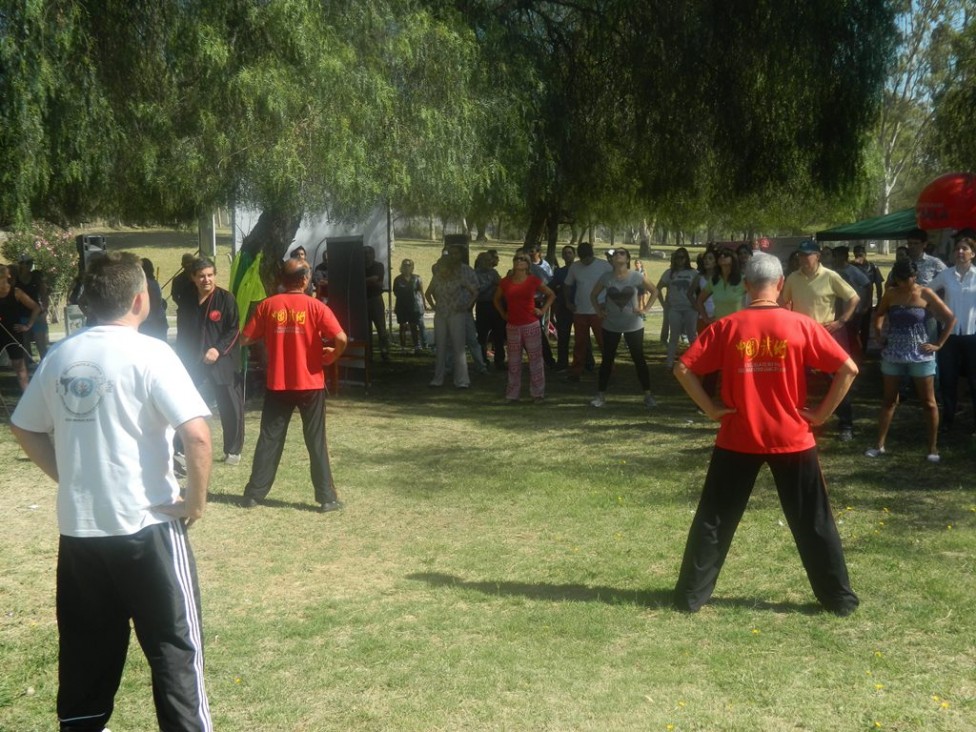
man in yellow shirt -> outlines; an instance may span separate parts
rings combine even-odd
[[[850,354],[846,325],[853,318],[860,299],[856,292],[838,273],[821,265],[821,247],[816,241],[808,239],[802,242],[799,248],[800,269],[787,277],[780,297],[782,305],[812,318],[822,325],[846,351]],[[853,411],[849,396],[845,397],[836,410],[839,422],[839,436],[842,441],[850,441],[853,437]]]

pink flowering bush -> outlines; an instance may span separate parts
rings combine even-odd
[[[26,253],[34,259],[34,269],[44,272],[49,289],[53,309],[62,302],[77,272],[78,258],[74,235],[72,231],[44,221],[36,221],[28,227],[8,233],[0,248],[5,261],[15,268],[20,257]]]

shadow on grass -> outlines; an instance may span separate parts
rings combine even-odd
[[[239,507],[243,510],[257,510],[261,508],[280,509],[285,508],[300,511],[319,513],[320,511],[318,504],[314,503],[302,503],[273,499],[265,499],[259,502],[258,507],[247,509],[241,508],[242,494],[225,493],[210,491],[207,497],[208,503],[227,505],[234,507]]]
[[[433,587],[448,587],[472,590],[493,596],[509,596],[522,597],[533,600],[555,601],[600,602],[611,605],[630,605],[659,609],[674,609],[675,613],[686,614],[672,607],[673,589],[627,590],[604,586],[593,586],[578,584],[529,583],[505,581],[467,581],[453,575],[438,573],[416,573],[407,575],[407,579],[426,583]],[[735,608],[766,611],[782,614],[816,615],[825,612],[817,603],[768,602],[751,598],[712,598],[709,604],[714,607]]]

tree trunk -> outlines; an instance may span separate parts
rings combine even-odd
[[[435,226],[433,214],[428,217],[428,228],[429,232],[428,237],[430,241],[435,241]]]
[[[547,249],[545,259],[552,264],[559,264],[556,255],[556,249],[558,244],[559,224],[560,215],[556,209],[550,212],[547,221]]]
[[[271,208],[262,211],[256,224],[249,234],[243,238],[241,251],[256,257],[259,252],[263,254],[260,275],[265,287],[266,292],[274,292],[281,262],[288,247],[294,239],[302,218],[302,213],[291,213]]]
[[[477,228],[477,232],[476,241],[480,242],[484,242],[488,241],[487,232],[488,223],[484,221],[479,221],[476,226]]]
[[[534,210],[531,216],[529,223],[524,239],[524,245],[528,247],[540,242],[543,229],[546,223],[546,215],[544,211],[540,210]]]
[[[640,241],[639,258],[644,259],[650,257],[651,250],[650,245],[650,239],[651,227],[648,226],[646,219],[643,219],[639,230],[639,243]]]

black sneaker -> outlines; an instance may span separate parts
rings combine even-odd
[[[340,501],[336,500],[334,501],[321,503],[319,509],[320,512],[325,513],[343,510],[344,504]]]
[[[240,507],[246,509],[253,509],[259,505],[258,501],[252,497],[244,496],[240,501]]]

